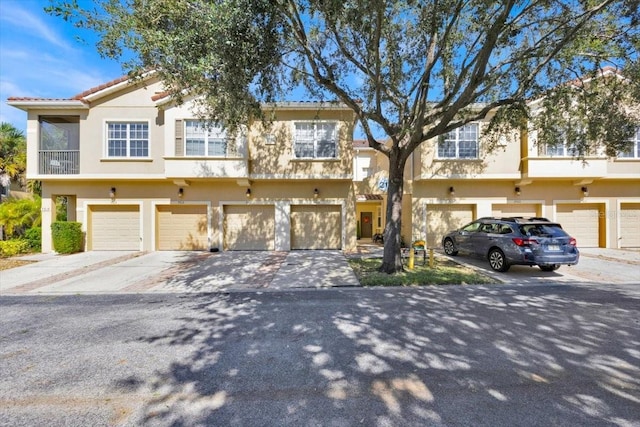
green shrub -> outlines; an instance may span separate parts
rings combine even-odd
[[[83,240],[83,234],[81,228],[81,223],[77,222],[55,222],[51,224],[53,245],[56,252],[63,254],[67,254],[79,252],[82,250]]]
[[[0,224],[4,225],[5,238],[9,239],[22,237],[27,229],[40,225],[41,221],[41,200],[38,196],[31,199],[9,199],[0,204]]]
[[[25,236],[25,240],[27,240],[32,251],[41,251],[42,231],[41,227],[32,227],[26,231]]]
[[[31,251],[30,246],[28,241],[23,239],[11,239],[13,240],[0,241],[0,257],[10,257],[21,254],[25,253],[29,253]]]

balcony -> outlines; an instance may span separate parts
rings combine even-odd
[[[79,150],[39,150],[38,167],[38,174],[45,175],[74,175],[79,174]]]

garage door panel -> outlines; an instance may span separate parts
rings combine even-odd
[[[566,232],[577,240],[578,247],[599,247],[599,235],[600,231],[599,222],[599,206],[596,204],[560,204],[556,206],[556,221],[561,224],[563,228]]]
[[[427,246],[431,248],[440,247],[442,238],[447,232],[457,229],[474,220],[474,206],[466,204],[454,205],[432,204],[427,206]]]
[[[140,217],[139,206],[135,205],[119,205],[115,206],[109,205],[95,205],[90,207],[91,222],[90,234],[91,250],[140,250]]]
[[[228,205],[224,207],[223,235],[224,233],[224,248],[227,250],[274,250],[275,246],[275,213],[274,206],[270,205],[258,205],[254,206],[242,205]]]
[[[207,209],[206,205],[161,205],[157,207],[157,243],[158,250],[206,250],[208,247],[208,230]]]
[[[494,204],[492,207],[492,216],[499,218],[502,217],[522,217],[526,218],[539,216],[539,205],[535,204],[529,204],[525,203],[521,204],[511,203],[513,204]]]
[[[291,249],[341,249],[342,245],[342,218],[340,205],[291,205]]]
[[[620,247],[627,248],[636,248],[640,247],[640,203],[626,203],[621,204],[620,215]]]

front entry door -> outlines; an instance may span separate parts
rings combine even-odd
[[[361,238],[372,238],[372,220],[373,216],[372,212],[361,212],[361,217],[360,221],[361,225]]]

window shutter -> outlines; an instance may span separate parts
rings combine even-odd
[[[174,156],[184,156],[184,137],[183,120],[175,120],[175,151]]]

